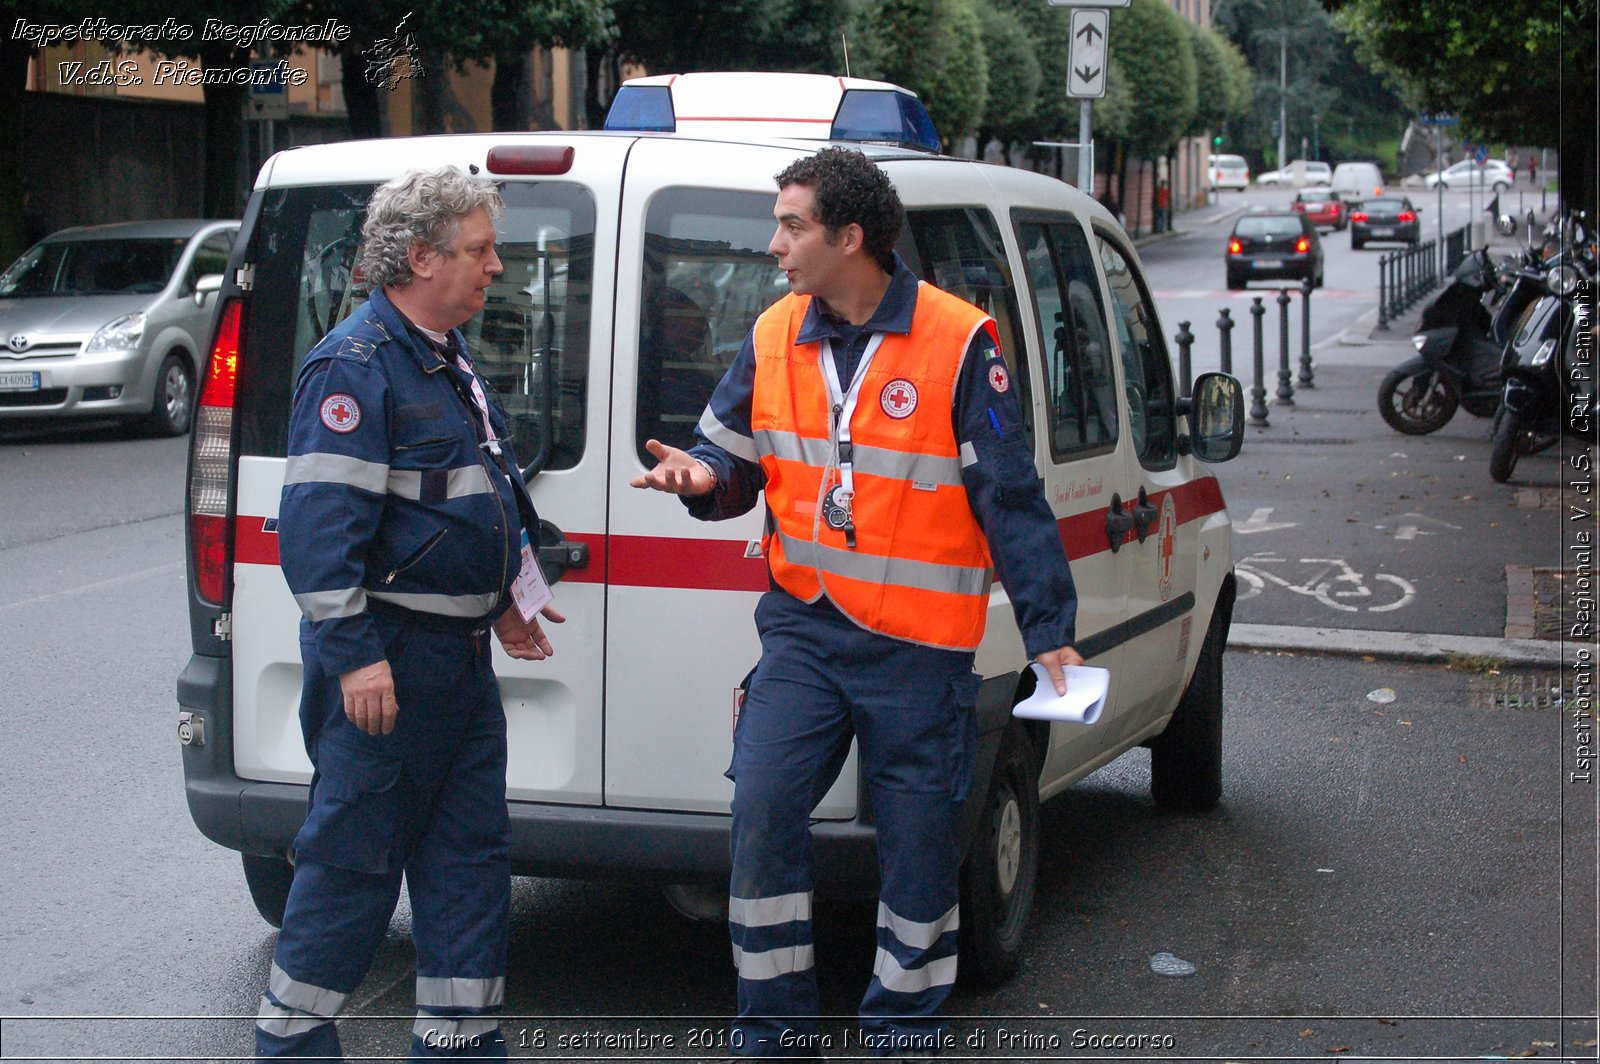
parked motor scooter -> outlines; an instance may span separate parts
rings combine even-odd
[[[1594,303],[1595,249],[1580,222],[1568,222],[1563,256],[1567,261],[1549,271],[1546,280],[1547,292],[1526,310],[1505,352],[1501,370],[1505,379],[1502,406],[1496,417],[1490,460],[1490,475],[1496,482],[1505,482],[1514,473],[1519,457],[1540,452],[1556,443],[1564,434],[1589,444],[1594,443],[1595,339]]]
[[[1412,435],[1433,433],[1450,421],[1459,406],[1478,417],[1493,417],[1499,405],[1503,386],[1501,363],[1503,349],[1516,318],[1542,291],[1545,265],[1531,246],[1496,270],[1484,248],[1468,256],[1455,271],[1451,284],[1423,310],[1420,332],[1411,338],[1419,355],[1400,364],[1385,377],[1378,392],[1379,411],[1386,422],[1399,432]]]

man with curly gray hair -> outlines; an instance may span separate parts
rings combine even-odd
[[[370,299],[308,353],[294,395],[279,527],[282,571],[302,611],[303,689],[299,720],[314,772],[306,819],[294,842],[295,872],[257,1025],[258,1057],[341,1058],[334,1018],[364,976],[394,910],[403,875],[409,887],[417,961],[417,1011],[410,1056],[504,1059],[507,1049],[496,1018],[503,1004],[509,904],[509,826],[505,798],[506,722],[488,648],[492,630],[510,656],[539,661],[553,652],[538,620],[560,621],[535,560],[538,521],[509,439],[506,417],[472,362],[460,327],[484,308],[488,288],[503,270],[494,247],[501,199],[491,183],[449,168],[409,173],[373,193],[364,230],[363,274],[374,287]]]

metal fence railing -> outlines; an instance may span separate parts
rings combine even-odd
[[[1443,236],[1443,256],[1437,238],[1386,254],[1379,259],[1379,329],[1387,329],[1392,321],[1437,287],[1465,258],[1471,249],[1469,231],[1464,226]]]

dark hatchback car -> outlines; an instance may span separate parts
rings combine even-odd
[[[1366,200],[1352,206],[1349,225],[1352,249],[1360,249],[1370,241],[1393,241],[1416,244],[1420,237],[1420,226],[1416,210],[1406,196],[1386,196]]]
[[[1315,287],[1322,287],[1324,274],[1324,255],[1315,225],[1302,212],[1276,211],[1247,214],[1238,220],[1229,239],[1226,255],[1226,275],[1228,289],[1242,289],[1250,280],[1310,279]]]

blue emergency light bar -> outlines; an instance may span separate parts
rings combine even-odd
[[[864,143],[886,143],[938,153],[942,143],[927,109],[914,94],[893,88],[842,88],[833,115],[817,117],[720,115],[678,119],[671,83],[629,84],[619,87],[603,124],[606,130],[661,133],[702,132],[711,136],[727,136],[733,133],[752,136],[795,137]]]

